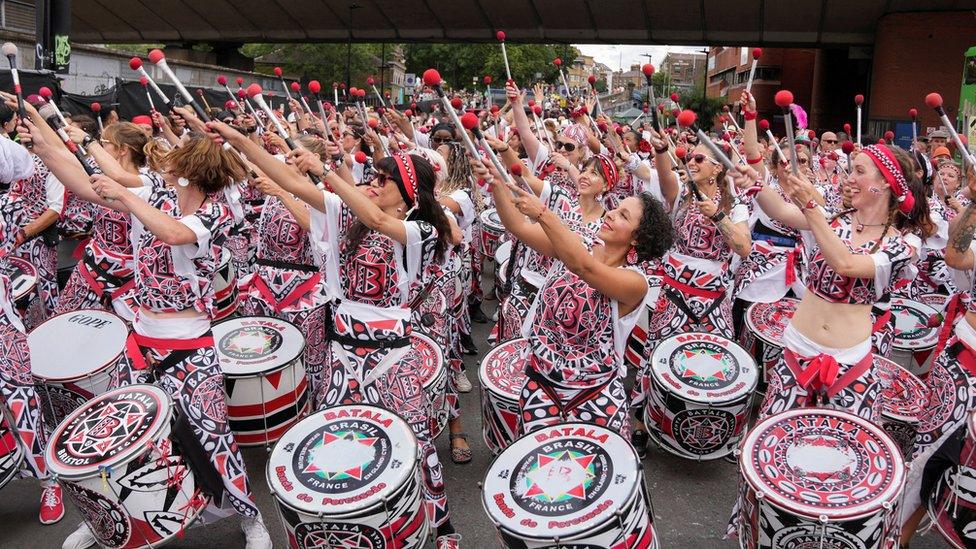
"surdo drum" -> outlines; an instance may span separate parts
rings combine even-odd
[[[844,411],[820,408],[800,408],[773,415],[759,422],[745,438],[739,462],[744,481],[741,485],[740,543],[749,548],[782,548],[877,549],[896,546],[900,527],[897,523],[898,505],[905,483],[905,465],[896,445],[881,428],[866,420]]]
[[[308,410],[308,382],[302,356],[305,346],[305,337],[296,326],[284,320],[268,317],[248,316],[231,319],[214,325],[212,329],[220,366],[223,372],[229,423],[238,444],[244,446],[266,445],[276,440]]]
[[[16,477],[20,470],[25,457],[23,450],[18,442],[15,432],[11,428],[7,418],[9,411],[0,403],[0,489]]]
[[[331,408],[314,413],[294,426],[275,444],[268,461],[266,472],[268,483],[293,549],[347,547],[386,549],[420,547],[427,540],[428,524],[422,501],[418,446],[415,436],[405,421],[391,412],[372,406],[350,405]]]
[[[487,209],[481,213],[480,218],[482,229],[482,250],[485,257],[494,258],[497,249],[505,232],[504,227],[496,209]]]
[[[761,381],[765,382],[767,374],[779,361],[784,347],[783,340],[783,333],[794,313],[800,300],[789,298],[784,298],[776,302],[770,303],[755,303],[748,308],[745,315],[745,322],[747,329],[742,336],[742,346],[752,353],[763,372]]]
[[[934,294],[926,294],[919,296],[919,301],[922,303],[931,307],[941,314],[944,312],[951,298],[952,297],[942,294],[932,293]]]
[[[26,311],[31,302],[32,297],[36,295],[37,281],[37,269],[30,263],[20,258],[14,257],[8,257],[6,260],[5,271],[9,278],[11,286],[11,292],[16,309],[22,312]]]
[[[939,325],[931,325],[933,317],[938,320],[939,312],[935,308],[920,302],[902,298],[891,298],[890,306],[894,327],[891,355],[893,361],[917,375],[924,373],[928,368],[928,351],[932,351],[938,342]]]
[[[875,356],[875,370],[882,383],[881,399],[882,403],[882,427],[895,442],[906,460],[910,459],[917,431],[920,416],[926,408],[929,397],[929,389],[917,376],[890,360]]]
[[[500,244],[494,254],[495,263],[494,288],[495,295],[500,299],[504,294],[504,290],[507,280],[508,264],[510,260],[513,241],[505,241]]]
[[[584,423],[561,423],[532,432],[515,441],[497,457],[489,468],[483,485],[482,502],[489,517],[496,527],[503,547],[522,549],[589,548],[647,548],[656,547],[651,507],[638,457],[630,444],[616,433],[598,426]]]
[[[215,302],[214,322],[228,317],[236,311],[239,303],[239,290],[237,284],[237,277],[233,262],[233,253],[227,248],[222,248],[220,263],[216,272],[214,280]]]
[[[483,425],[482,429],[484,441],[492,453],[496,455],[508,446],[518,436],[519,400],[521,391],[526,379],[525,368],[529,351],[527,339],[520,338],[503,342],[486,353],[479,368],[479,374]]]
[[[31,371],[36,382],[46,424],[52,429],[71,412],[89,400],[107,391],[118,367],[127,360],[125,353],[128,327],[120,317],[105,311],[90,309],[81,309],[52,317],[28,334],[28,344],[31,354]]]
[[[182,533],[208,504],[209,498],[200,491],[194,473],[171,438],[175,409],[164,390],[150,385],[131,385],[110,391],[88,402],[65,419],[52,433],[45,454],[49,469],[82,516],[101,546],[115,549],[126,548],[158,547]]]
[[[968,549],[976,546],[976,412],[970,412],[966,425],[966,434],[959,457],[959,465],[947,469],[936,483],[926,504],[928,514],[934,525],[949,545],[957,549]]]
[[[448,372],[441,348],[429,337],[416,331],[411,333],[412,349],[417,361],[418,370],[425,395],[431,406],[431,431],[434,438],[438,436],[447,424],[450,410],[446,397],[446,392],[448,380]]]
[[[649,432],[666,450],[681,457],[698,460],[716,459],[732,453],[744,433],[748,423],[753,393],[758,380],[758,372],[753,358],[735,342],[716,335],[695,332],[675,335],[660,342],[653,352],[649,369],[645,423],[650,427]]]

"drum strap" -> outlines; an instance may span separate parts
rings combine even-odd
[[[976,352],[967,345],[961,340],[957,338],[948,348],[949,356],[961,364],[971,378],[976,377]]]
[[[162,372],[180,362],[196,350],[214,345],[214,340],[211,331],[197,338],[189,339],[168,339],[147,337],[131,332],[126,342],[126,348],[136,370],[145,370],[148,366],[141,348],[147,348],[158,350],[183,351],[171,354],[158,364],[153,364],[154,371]]]
[[[175,415],[173,428],[170,435],[190,468],[194,472],[194,476],[202,491],[210,495],[219,507],[222,501],[225,489],[222,478],[197,437],[193,428],[189,423],[187,416],[180,403],[176,402],[177,413]]]
[[[797,279],[796,275],[797,261],[800,252],[798,248],[795,247],[786,253],[785,280],[785,284],[788,290],[795,283]]]
[[[810,358],[800,357],[786,347],[783,351],[783,356],[786,364],[796,379],[798,384],[810,393],[813,399],[809,404],[815,406],[818,394],[824,403],[835,396],[865,373],[873,363],[873,353],[868,353],[845,373],[838,377],[840,366],[831,355],[821,354]],[[801,361],[806,363],[805,368],[801,365]]]
[[[965,306],[962,301],[962,294],[956,292],[945,307],[945,312],[943,316],[943,322],[939,332],[938,342],[935,350],[933,356],[937,358],[941,353],[949,339],[952,333],[953,328],[956,319],[960,314],[965,312]]]
[[[373,349],[392,349],[405,347],[411,345],[412,341],[409,336],[391,339],[375,340],[360,339],[355,337],[339,334],[334,330],[334,326],[330,324],[327,328],[327,336],[328,340],[336,342],[346,346]]]
[[[127,280],[113,275],[102,269],[96,264],[91,264],[83,260],[79,262],[79,268],[82,276],[94,293],[98,294],[100,298],[106,306],[111,306],[111,301],[117,298],[135,286],[135,281],[134,277]],[[116,286],[116,289],[109,293],[107,292],[105,287],[96,277],[96,275]]]
[[[529,356],[529,363],[526,368],[526,374],[527,378],[537,383],[543,391],[560,411],[560,416],[564,419],[569,419],[568,415],[581,405],[599,396],[605,387],[611,383],[615,376],[610,376],[607,380],[596,385],[580,390],[578,394],[568,401],[564,403],[562,399],[558,394],[550,381],[543,377],[536,368],[537,360],[535,356],[531,354]]]
[[[259,265],[282,269],[302,271],[302,272],[317,273],[319,272],[319,268],[315,266],[311,265],[267,259],[258,258],[255,262]]]
[[[690,286],[674,279],[669,276],[662,274],[662,295],[660,299],[667,297],[696,324],[701,324],[701,320],[705,318],[721,305],[726,295],[724,291],[719,291],[707,290]],[[713,300],[701,315],[696,315],[686,303],[682,295],[679,295],[675,290],[684,295],[690,295]]]
[[[276,312],[280,313],[282,310],[296,302],[313,290],[318,285],[321,280],[321,273],[317,272],[306,281],[300,284],[279,301],[263,279],[257,272],[251,279],[251,283],[254,287],[273,307]]]
[[[890,309],[882,311],[876,308],[872,308],[872,312],[877,316],[872,326],[872,333],[878,332],[884,329],[891,319],[892,313]]]

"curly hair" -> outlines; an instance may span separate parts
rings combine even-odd
[[[644,192],[634,195],[640,199],[642,207],[642,215],[637,228],[634,233],[636,243],[635,247],[639,261],[643,262],[662,257],[673,246],[674,234],[671,220],[660,201]]]
[[[199,133],[191,133],[184,145],[171,151],[163,161],[166,170],[176,176],[185,178],[198,187],[206,194],[212,194],[237,181],[243,180],[247,173],[247,169],[240,157],[233,153],[224,150],[209,137]]]

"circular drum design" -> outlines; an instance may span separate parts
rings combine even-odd
[[[51,317],[28,334],[28,343],[31,354],[31,370],[34,378],[40,386],[38,390],[46,424],[52,429],[69,414],[84,403],[108,390],[114,373],[126,359],[125,352],[128,328],[123,319],[106,311],[90,309],[81,309]]]
[[[479,368],[479,372],[483,425],[482,429],[485,442],[492,453],[496,455],[504,449],[517,437],[519,416],[519,397],[526,378],[525,374],[528,352],[528,342],[524,337],[503,342],[486,353]]]
[[[919,296],[920,302],[931,307],[940,313],[944,313],[946,307],[952,297],[942,294],[927,294]]]
[[[928,387],[917,377],[891,360],[876,356],[874,360],[875,370],[882,381],[882,427],[897,444],[904,458],[908,460],[911,456],[919,421],[919,416],[927,406],[929,395]]]
[[[151,385],[132,385],[107,392],[85,404],[67,417],[52,433],[45,454],[49,469],[64,489],[64,493],[77,507],[100,544],[112,548],[132,548],[162,545],[186,529],[210,502],[199,491],[193,472],[170,437],[173,407],[168,396],[163,390]],[[111,471],[103,477],[102,471]]]
[[[897,532],[894,520],[905,480],[905,467],[899,449],[883,430],[872,423],[847,412],[818,408],[801,408],[768,417],[757,424],[744,440],[740,468],[745,481],[745,501],[742,508],[745,530],[742,541],[749,547],[817,547],[823,533],[824,548],[881,548],[888,536]]]
[[[487,209],[480,214],[480,219],[482,227],[482,250],[485,257],[491,258],[495,258],[495,253],[505,232],[504,227],[496,209]]]
[[[442,431],[446,425],[449,417],[450,407],[446,397],[446,392],[448,380],[448,372],[441,349],[430,337],[415,331],[411,335],[412,349],[418,362],[418,368],[424,392],[431,406],[432,415],[431,420],[432,437],[436,438]]]
[[[676,335],[661,341],[652,354],[645,421],[651,428],[649,432],[661,443],[663,448],[679,456],[695,460],[720,458],[732,452],[743,435],[749,417],[751,398],[758,381],[758,372],[752,357],[737,344],[723,337],[702,333],[688,333]]]
[[[8,257],[6,260],[5,271],[9,278],[11,286],[11,294],[17,309],[21,311],[26,310],[29,305],[31,298],[36,294],[37,280],[37,270],[32,264],[25,260],[15,257]]]
[[[926,357],[920,356],[922,352],[933,349],[938,341],[939,325],[931,326],[929,321],[934,318],[938,319],[939,311],[930,306],[920,302],[902,298],[891,298],[890,307],[893,319],[893,337],[891,355],[891,359],[903,367],[915,373],[921,373]]]
[[[25,457],[22,449],[16,438],[16,435],[11,428],[7,420],[8,410],[0,403],[0,489],[16,477],[20,470]]]
[[[237,286],[237,276],[233,262],[233,253],[227,248],[222,248],[221,261],[215,274],[214,282],[215,304],[214,321],[218,321],[228,317],[236,311],[239,303],[239,290]]]
[[[371,406],[350,405],[327,409],[313,414],[293,426],[274,446],[267,464],[267,480],[294,548],[342,546],[343,540],[356,540],[355,547],[388,548],[419,548],[426,539],[428,525],[422,502],[417,442],[407,423],[391,412]]]
[[[967,549],[973,546],[976,538],[976,437],[976,412],[969,412],[967,423],[967,435],[963,443],[959,457],[960,462],[957,467],[949,467],[937,482],[925,504],[930,519],[949,546],[958,549]]]
[[[791,298],[784,298],[776,302],[770,303],[755,303],[746,310],[745,322],[748,329],[743,346],[747,349],[752,351],[757,363],[762,367],[764,381],[766,372],[770,371],[778,362],[781,356],[784,345],[782,340],[784,331],[799,304],[799,300]]]
[[[581,423],[562,423],[535,431],[515,441],[496,458],[486,474],[482,501],[488,515],[498,529],[503,546],[520,548],[563,547],[647,547],[652,545],[654,536],[647,495],[643,488],[643,477],[636,453],[628,442],[612,431],[593,425]]]
[[[227,396],[227,413],[231,428],[239,445],[248,446],[267,444],[276,440],[308,410],[308,382],[302,358],[305,347],[305,337],[296,326],[284,320],[269,317],[249,316],[236,318],[214,325],[212,329]]]

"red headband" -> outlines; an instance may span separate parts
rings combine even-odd
[[[606,191],[608,192],[612,190],[618,182],[619,178],[617,167],[609,156],[603,154],[594,155],[598,161],[603,176],[606,182]]]
[[[866,154],[874,163],[889,185],[899,204],[899,210],[906,214],[910,213],[914,206],[914,197],[908,186],[906,179],[896,158],[892,151],[884,145],[876,144],[864,148],[862,152]]]
[[[401,185],[397,185],[408,206],[411,207],[416,203],[417,184],[417,175],[410,155],[397,151],[391,154],[397,165],[401,181]]]

